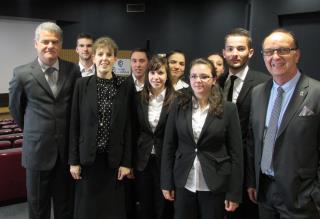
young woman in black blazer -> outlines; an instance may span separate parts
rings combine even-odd
[[[172,102],[175,96],[175,92],[172,85],[166,58],[155,56],[149,61],[148,70],[146,74],[144,89],[136,95],[136,102],[137,120],[136,129],[138,130],[137,143],[135,150],[134,168],[134,172],[136,179],[136,185],[138,200],[140,204],[138,211],[138,218],[143,219],[165,219],[170,218],[170,211],[172,217],[172,211],[168,210],[170,203],[163,198],[160,187],[160,165],[163,139],[167,116]]]
[[[168,200],[175,201],[175,218],[180,219],[194,219],[198,218],[205,219],[224,219],[224,208],[228,211],[234,211],[238,206],[241,199],[243,179],[243,161],[240,125],[236,107],[233,103],[223,101],[222,94],[219,88],[215,84],[215,69],[210,61],[205,59],[196,59],[191,63],[190,76],[190,83],[192,90],[191,96],[178,97],[172,105],[168,118],[163,146],[161,173],[161,186],[164,197]]]
[[[125,212],[124,191],[122,180],[125,176],[129,174],[131,165],[131,135],[128,98],[128,90],[124,82],[124,79],[117,76],[111,71],[116,59],[118,48],[114,41],[108,37],[101,37],[94,42],[93,49],[93,58],[96,68],[96,75],[82,78],[77,81],[73,98],[70,132],[69,165],[72,177],[76,180],[74,218],[81,219],[95,218],[122,219],[126,218]]]

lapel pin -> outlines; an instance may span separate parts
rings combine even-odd
[[[300,96],[304,96],[304,91],[300,91]]]

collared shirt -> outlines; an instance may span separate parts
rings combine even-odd
[[[52,77],[54,77],[56,82],[58,81],[59,73],[59,62],[58,58],[57,61],[51,66],[49,66],[45,64],[38,58],[38,62],[41,68],[44,73],[48,70],[46,69],[53,67],[51,68],[57,69],[51,74],[55,75]],[[48,82],[48,76],[49,75],[45,74],[45,77]]]
[[[282,99],[281,109],[278,122],[278,128],[279,128],[285,112],[290,101],[296,86],[300,78],[301,74],[298,70],[296,75],[290,80],[281,86],[281,87],[284,91]],[[272,87],[268,105],[265,123],[265,134],[269,123],[270,119],[273,108],[273,106],[277,96],[277,90],[279,86],[275,81],[273,81],[273,85]],[[274,176],[274,172],[272,168],[266,172],[267,175],[271,175]]]
[[[185,187],[188,190],[192,192],[201,191],[210,191],[208,187],[204,178],[202,168],[199,160],[197,156],[197,154],[194,160],[193,165],[189,173]],[[209,104],[203,109],[201,109],[197,103],[193,104],[192,115],[192,126],[194,139],[197,144],[198,141],[209,110]]]
[[[188,84],[180,79],[180,81],[179,79],[176,85],[174,85],[174,89],[177,91],[184,88],[188,88],[190,86]]]
[[[154,132],[156,128],[159,121],[160,116],[164,101],[166,93],[166,89],[165,89],[156,97],[154,97],[151,93],[150,96],[148,110],[148,118],[149,124],[153,132]],[[152,152],[150,153],[154,154],[156,153],[153,145]]]
[[[140,83],[133,73],[132,74],[132,75],[134,82],[137,93],[138,92],[142,90],[144,86],[144,84],[140,84]]]
[[[234,82],[233,90],[232,101],[234,103],[238,102],[237,101],[237,99],[243,86],[244,81],[248,72],[249,68],[247,65],[243,70],[233,75],[237,76],[237,78]],[[232,74],[229,71],[228,79],[227,77],[226,83],[229,86],[225,86],[224,93],[226,98],[228,93],[230,85],[230,78]]]
[[[95,74],[95,65],[93,64],[87,69],[82,65],[83,64],[79,62],[79,65],[82,77],[87,77]]]

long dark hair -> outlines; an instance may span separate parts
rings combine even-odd
[[[159,70],[162,66],[165,66],[166,73],[167,75],[167,79],[165,83],[166,93],[164,101],[163,106],[170,106],[174,99],[176,95],[176,94],[173,87],[172,82],[171,76],[169,72],[169,68],[168,63],[166,58],[156,55],[154,56],[153,56],[148,64],[148,70],[145,74],[145,80],[144,87],[142,91],[141,98],[143,102],[149,103],[150,95],[151,92],[152,94],[152,87],[149,81],[149,79],[148,75],[150,71],[155,71]]]
[[[223,95],[222,91],[220,87],[216,82],[211,88],[211,91],[208,98],[209,108],[209,113],[211,113],[215,115],[221,115],[223,111],[223,107],[224,103]],[[208,60],[204,58],[200,58],[193,60],[190,65],[190,71],[192,67],[199,64],[203,64],[209,67],[211,70],[212,77],[216,78],[216,72],[215,68],[212,63]],[[191,88],[192,92],[191,99],[189,96],[189,101],[196,98],[194,94],[192,89]]]

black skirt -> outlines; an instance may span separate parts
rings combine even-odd
[[[112,169],[108,167],[107,154],[97,154],[95,161],[92,165],[83,167],[81,174],[82,179],[76,181],[75,198],[74,218],[77,219],[126,219],[125,208],[124,186],[122,181],[117,180],[118,169]]]

